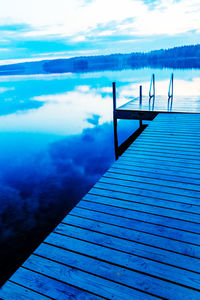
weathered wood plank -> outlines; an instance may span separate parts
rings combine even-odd
[[[157,166],[157,165],[161,165],[167,168],[169,167],[173,169],[176,167],[180,168],[180,170],[187,171],[187,172],[200,174],[200,170],[199,165],[196,165],[191,163],[187,160],[179,162],[175,161],[174,159],[168,160],[159,158],[155,158],[151,156],[139,155],[135,155],[131,157],[126,156],[124,155],[119,158],[118,162],[122,162],[127,161],[131,164],[132,161],[143,162],[143,165],[147,163],[151,163]]]
[[[118,251],[114,249],[112,250],[106,247],[100,245],[94,244],[90,248],[91,242],[76,239],[68,236],[52,234],[48,236],[47,242],[49,243],[65,249],[74,249],[74,251],[79,251],[86,254],[92,257],[99,258],[105,261],[109,261],[115,264],[135,272],[132,280],[135,280],[137,287],[142,290],[154,294],[155,292],[157,296],[172,299],[177,299],[177,294],[184,299],[195,297],[197,297],[193,299],[198,299],[199,292],[192,289],[187,288],[155,277],[149,276],[148,265],[143,264],[145,270],[147,271],[143,274],[132,269],[132,261],[135,265],[135,261],[131,255]],[[174,289],[176,289],[176,293],[174,293]]]
[[[126,218],[125,216],[111,215],[105,212],[94,211],[92,210],[88,210],[76,207],[71,213],[70,215],[78,216],[84,218],[92,219],[106,223],[126,228],[135,230],[138,232],[143,232],[151,234],[158,236],[165,237],[174,240],[180,241],[187,244],[190,250],[189,244],[196,245],[194,254],[192,251],[191,256],[196,256],[197,250],[199,251],[200,240],[200,236],[197,234],[180,230],[178,229],[163,225],[153,223],[148,219],[146,220],[142,219],[140,215],[136,214],[134,219]],[[63,222],[65,222],[65,218],[64,220]],[[188,255],[190,255],[189,253],[188,251]]]
[[[160,132],[154,132],[154,133],[153,137],[156,138],[167,139],[165,138],[172,140],[173,142],[173,140],[186,142],[190,142],[192,144],[199,145],[200,143],[200,141],[196,138],[194,137],[196,136],[186,135],[188,136],[184,135],[184,136],[180,134],[181,135],[175,134],[165,134],[164,136],[162,132],[158,133]],[[143,132],[143,133],[142,137],[144,138],[145,136],[149,137],[147,136],[152,136],[152,132],[148,131],[150,132]]]
[[[181,168],[181,166],[176,166],[168,165],[167,167],[163,164],[153,163],[153,161],[150,161],[145,159],[144,161],[132,158],[131,160],[129,159],[130,160],[125,159],[125,160],[120,158],[113,166],[118,165],[120,165],[128,169],[133,167],[144,168],[152,169],[154,173],[155,172],[165,174],[177,174],[177,176],[180,176],[189,178],[194,179],[192,178],[199,179],[199,174],[200,174],[198,169],[194,169],[189,167],[185,168]]]
[[[30,289],[21,285],[19,285],[11,281],[8,281],[4,286],[0,288],[0,299],[7,300],[20,300],[18,299],[27,300],[40,300],[53,299],[52,297],[48,297],[44,295],[41,294],[42,291],[39,293],[33,291],[32,288]]]
[[[64,249],[47,244],[43,243],[35,252],[37,255],[44,256],[49,259],[69,266],[73,268],[77,268],[77,269],[97,275],[120,284],[128,286],[127,291],[129,291],[129,296],[133,295],[134,299],[140,299],[143,297],[146,299],[152,299],[154,298],[150,295],[134,289],[135,283],[135,279],[134,277],[136,273],[130,270],[122,268],[121,266],[114,265],[109,262],[105,262],[97,259],[93,257],[85,256],[85,254],[69,251],[71,250]],[[134,288],[132,290],[128,288]],[[145,291],[148,292],[147,288]],[[111,286],[113,284],[111,281]]]
[[[142,159],[144,158],[154,160],[155,162],[158,161],[163,162],[169,164],[173,164],[173,163],[178,165],[182,164],[183,166],[183,163],[185,168],[188,165],[192,167],[192,168],[196,168],[199,169],[200,167],[200,162],[195,159],[193,159],[189,157],[180,158],[175,155],[170,155],[170,152],[168,155],[162,154],[164,155],[159,154],[149,153],[145,153],[145,151],[142,153],[137,153],[135,152],[133,153],[129,151],[129,152],[124,153],[121,157],[122,158],[129,158],[129,156],[131,160],[132,157]],[[171,161],[172,160],[174,161]]]
[[[163,192],[165,191],[160,192],[157,190],[149,189],[144,187],[140,188],[136,186],[129,186],[121,184],[116,183],[116,184],[106,182],[105,180],[100,182],[99,182],[93,187],[98,188],[100,188],[106,190],[116,191],[134,195],[138,195],[147,197],[156,198],[163,200],[167,200],[172,201],[179,202],[192,205],[199,205],[199,199],[194,197],[181,196],[181,195],[169,193]]]
[[[38,272],[39,270],[34,271],[21,267],[21,268],[17,270],[11,279],[16,283],[22,284],[27,287],[37,292],[43,293],[46,297],[50,297],[50,299],[92,299],[101,299],[101,297],[99,297],[93,294],[91,294],[86,291],[77,288],[56,279],[50,277],[50,273],[46,276]],[[36,297],[35,299],[41,299]],[[20,297],[17,299],[21,299]],[[38,295],[37,293],[36,296]],[[32,299],[34,298],[29,298]]]
[[[87,213],[86,217],[82,216],[72,215],[68,215],[70,216],[61,223],[67,224],[71,224],[71,225],[96,231],[103,233],[112,235],[133,241],[139,243],[141,243],[173,252],[174,253],[184,254],[184,257],[188,256],[194,258],[198,258],[200,255],[200,251],[199,246],[172,239],[164,236],[156,235],[154,231],[153,233],[143,231],[144,227],[140,230],[136,227],[131,228],[119,226],[118,219],[115,218],[109,221],[106,214],[94,214],[94,219],[92,219],[92,216]],[[190,263],[190,264],[186,267],[190,269],[192,267]],[[198,261],[196,265],[199,265]],[[123,225],[126,226],[126,224]]]
[[[158,172],[160,173],[154,171],[158,170],[156,168],[152,168],[144,167],[138,168],[133,165],[131,168],[126,168],[128,167],[119,164],[115,164],[108,170],[114,173],[125,174],[133,176],[137,176],[147,178],[151,178],[164,181],[167,183],[165,184],[170,184],[170,186],[173,182],[175,187],[177,184],[182,183],[186,183],[186,189],[188,185],[191,186],[195,187],[193,188],[199,190],[200,178],[198,179],[191,178],[184,176],[180,176],[180,174],[177,175],[176,172],[172,173],[168,172],[169,173]]]
[[[28,258],[24,264],[25,267],[29,269],[39,271],[40,273],[63,282],[69,283],[78,287],[85,289],[90,292],[98,295],[105,298],[110,299],[128,299],[126,298],[137,296],[137,293],[135,293],[135,290],[131,289],[120,284],[97,276],[90,273],[86,273],[78,269],[71,267],[67,265],[56,262],[33,254],[32,256]]]
[[[168,243],[169,239],[158,237],[153,237],[152,235],[142,234],[134,234],[134,231],[129,229],[118,227],[112,225],[99,222],[98,224],[95,220],[90,220],[73,216],[69,216],[72,218],[67,219],[65,224],[73,226],[78,227],[92,231],[101,233],[119,238],[123,240],[127,240],[131,242],[134,249],[134,254],[155,260],[165,263],[188,270],[200,273],[200,261],[197,256],[195,257],[188,256],[188,250],[181,242],[174,241],[173,247],[169,247]],[[191,253],[192,253],[193,248],[191,245]],[[57,229],[60,229],[61,223]],[[194,245],[194,253],[196,248]],[[175,245],[175,249],[173,248]]]
[[[129,202],[132,203],[141,203],[143,204],[156,206],[166,208],[177,210],[179,211],[191,213],[198,214],[199,206],[195,205],[188,204],[180,202],[166,200],[157,198],[141,196],[140,195],[132,194],[105,189],[94,188],[82,199],[91,200],[92,201],[96,199],[102,198],[106,198],[105,201],[114,201],[112,202],[114,206],[120,205],[121,200],[122,202],[121,206],[126,204],[124,203],[128,203],[129,206]],[[100,200],[103,201],[102,199]]]
[[[193,151],[198,153],[199,149],[199,145],[191,145],[190,143],[186,144],[183,144],[179,142],[174,141],[170,141],[170,143],[169,144],[167,139],[163,140],[157,139],[155,139],[149,136],[150,137],[145,137],[142,141],[142,145],[152,145],[157,147],[160,148],[162,147],[170,149],[175,149],[178,151],[177,149],[190,151],[194,152]],[[135,147],[133,146],[140,145],[141,143],[141,142],[138,137],[134,144],[131,145],[130,148]]]
[[[171,207],[167,207],[167,205],[163,206],[160,206],[159,203],[156,203],[156,200],[151,202],[147,200],[146,203],[141,201],[142,199],[138,200],[136,196],[136,202],[134,198],[132,199],[134,200],[126,200],[126,196],[125,199],[115,199],[113,196],[113,199],[109,197],[106,197],[106,195],[101,195],[104,197],[93,196],[92,194],[88,194],[89,197],[85,196],[83,200],[87,200],[92,202],[96,202],[100,201],[103,204],[105,204],[113,206],[120,207],[132,210],[138,210],[142,212],[146,212],[154,214],[159,214],[164,216],[171,217],[172,214],[174,214],[174,218],[180,219],[191,222],[198,223],[199,223],[199,221],[200,215],[198,214],[187,212],[189,211],[178,210],[175,202],[174,208],[172,202]],[[144,199],[145,197],[142,198]]]
[[[197,116],[199,113],[197,109],[197,104],[199,100],[198,98],[194,98],[186,99],[183,97],[175,97],[173,100],[172,104],[172,108],[170,111],[171,116],[175,115],[175,119],[178,112],[180,116],[181,115],[185,115],[187,113],[188,116],[194,116],[194,112]],[[119,111],[126,112],[127,110],[135,112],[139,112],[150,113],[149,108],[149,98],[145,96],[143,96],[142,103],[141,107],[139,104],[139,98],[135,98],[127,103],[121,106],[117,109]],[[154,107],[153,111],[158,112],[167,113],[165,114],[169,115],[168,110],[169,112],[168,105],[168,101],[167,97],[157,95],[154,102]],[[174,119],[174,116],[170,118]]]
[[[145,247],[143,245],[139,248],[140,254],[136,252],[136,247],[133,242],[106,235],[101,233],[94,232],[85,229],[67,225],[63,225],[64,229],[61,224],[56,230],[56,231],[68,236],[84,240],[99,245],[110,248],[114,251],[114,250],[118,251],[122,261],[125,259],[125,254],[131,254],[131,259],[129,259],[129,268],[154,276],[180,284],[196,289],[200,291],[200,275],[196,273],[183,269],[176,268],[170,265],[166,264],[160,262],[161,256],[157,256],[157,254],[154,254],[155,249],[153,247],[149,255],[148,260],[145,256],[143,252]],[[104,249],[101,250],[104,251]]]
[[[171,155],[175,155],[177,157],[183,158],[187,158],[187,157],[191,159],[196,160],[199,155],[200,155],[200,151],[196,152],[197,151],[185,151],[182,149],[174,149],[176,150],[171,149],[161,148],[156,145],[157,146],[151,147],[149,144],[146,148],[143,144],[141,145],[134,144],[136,145],[129,147],[129,149],[125,152],[133,154],[137,151],[138,153],[142,152],[143,153],[150,153],[154,155],[164,155],[167,157],[170,153],[170,157]]]
[[[142,211],[136,210],[131,210],[123,208],[119,208],[114,206],[110,206],[97,203],[89,203],[89,201],[86,205],[83,201],[79,203],[78,203],[77,207],[99,211],[105,212],[110,214],[114,214],[132,219],[137,218],[136,216],[138,216],[141,220],[145,220],[151,222],[155,224],[160,224],[181,230],[187,231],[198,234],[200,233],[199,223],[193,223],[171,217],[167,217],[162,215],[154,214]]]
[[[184,183],[174,181],[170,180],[162,180],[164,179],[158,177],[156,178],[150,175],[148,176],[144,176],[147,174],[143,172],[141,172],[139,176],[137,173],[133,173],[133,172],[130,174],[126,171],[121,170],[121,173],[119,169],[116,170],[116,169],[111,168],[109,171],[104,174],[104,177],[108,177],[113,178],[128,180],[133,182],[137,182],[150,183],[154,185],[164,186],[168,187],[179,188],[177,189],[192,191],[200,192],[200,188],[199,185],[192,184],[184,182]],[[183,192],[184,195],[184,191]]]
[[[166,193],[181,195],[199,199],[200,197],[200,193],[197,189],[193,188],[190,185],[190,189],[188,189],[186,184],[185,183],[185,188],[179,184],[179,186],[171,186],[171,185],[160,180],[160,181],[152,179],[149,179],[145,180],[144,177],[137,177],[137,178],[133,176],[122,174],[118,174],[110,172],[108,172],[102,177],[100,182],[108,182],[112,184],[117,184],[125,186],[132,187],[137,186],[138,188],[147,189],[158,191],[162,188],[162,191]]]
[[[139,172],[138,171],[156,174],[157,176],[161,175],[173,177],[174,176],[180,179],[176,181],[188,180],[188,182],[193,182],[191,183],[199,185],[199,174],[197,173],[192,173],[192,169],[189,173],[187,168],[187,173],[185,170],[181,172],[181,168],[173,168],[167,169],[163,167],[161,166],[163,165],[154,165],[151,163],[145,163],[145,165],[140,162],[134,161],[130,165],[127,161],[121,162],[117,161],[114,165],[113,163],[113,168],[128,170],[126,171],[128,172],[132,170],[135,171]]]

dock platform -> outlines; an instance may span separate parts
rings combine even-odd
[[[135,141],[94,186],[88,193],[64,219],[5,284],[0,291],[0,299],[121,299],[200,299],[200,126],[200,114],[192,113],[188,114],[182,113],[157,113],[156,117]]]
[[[187,114],[194,113],[199,114],[200,112],[199,107],[200,109],[200,97],[198,96],[182,97],[184,96],[174,96],[173,99],[167,100],[166,96],[159,95],[152,99],[150,101],[148,96],[142,96],[142,101],[140,104],[140,98],[136,97],[116,109],[117,119],[126,119],[149,120],[153,120],[155,116],[159,113],[183,113]]]

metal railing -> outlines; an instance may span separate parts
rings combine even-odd
[[[169,85],[168,96],[168,98],[173,98],[173,82],[174,76],[172,72]]]
[[[171,110],[172,109],[173,99],[173,88],[174,76],[172,72],[169,85],[168,96],[168,110]]]
[[[152,74],[150,85],[149,92],[149,110],[151,110],[151,107],[153,111],[155,99],[155,76],[156,75]],[[153,99],[152,106],[151,105],[151,99]]]
[[[155,97],[155,76],[156,75],[152,74],[150,85],[149,94],[149,100],[154,97]],[[152,90],[153,88],[153,92],[152,94]]]

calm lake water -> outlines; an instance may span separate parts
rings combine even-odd
[[[167,95],[171,70],[140,69],[115,72],[104,72],[81,74],[75,74],[24,76],[10,76],[0,77],[0,139],[1,143],[0,152],[0,203],[1,253],[0,257],[1,285],[60,221],[102,175],[114,160],[113,130],[112,123],[112,81],[117,81],[117,101],[119,105],[138,95],[139,85],[143,84],[143,94],[148,96],[149,83],[151,74],[155,73],[157,94]],[[200,70],[174,70],[174,95],[200,95]],[[119,138],[121,142],[138,127],[138,121],[120,121],[119,126]]]

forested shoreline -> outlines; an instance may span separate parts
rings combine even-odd
[[[112,70],[136,69],[145,67],[162,68],[187,69],[192,68],[200,68],[200,44],[193,45],[177,47],[166,49],[157,50],[145,53],[146,52],[135,52],[127,54],[116,54],[93,56],[88,56],[74,57],[66,59],[43,60],[43,61],[20,63],[0,66],[0,75],[7,75],[36,74],[59,73],[65,73],[69,72],[76,73]]]

